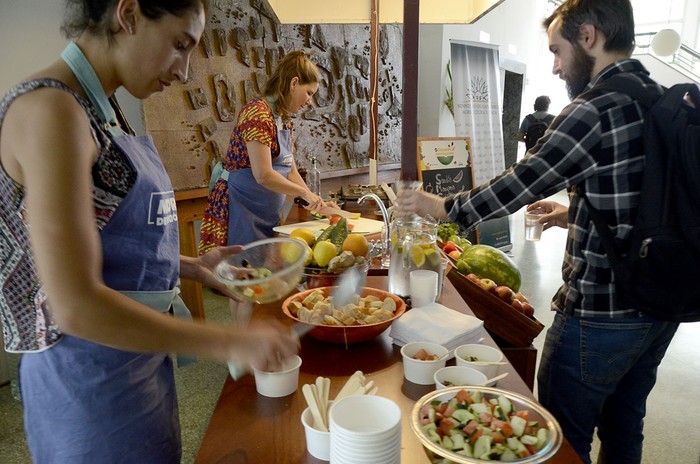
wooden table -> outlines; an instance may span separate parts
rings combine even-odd
[[[195,461],[200,464],[298,464],[322,463],[307,453],[303,427],[300,421],[301,412],[307,407],[300,388],[292,395],[281,398],[267,398],[256,393],[253,376],[248,375],[236,382],[227,377]],[[409,414],[416,401],[434,387],[417,385],[404,380],[400,349],[392,344],[388,329],[375,340],[347,347],[318,341],[308,336],[303,338],[300,355],[303,361],[298,385],[313,383],[318,375],[331,378],[331,399],[335,396],[355,370],[360,370],[380,388],[378,394],[396,402],[403,412],[401,463],[406,464],[425,464],[430,463],[409,425]],[[503,365],[501,372],[508,371],[510,375],[497,383],[498,387],[520,393],[532,398],[532,393],[510,365]],[[465,313],[470,313],[468,307],[450,282],[446,279],[441,301],[446,306]],[[291,326],[291,322],[281,311],[279,303],[255,307],[253,318],[273,317]],[[581,462],[566,440],[560,450],[549,463],[573,464]],[[369,276],[367,286],[386,289],[387,277]],[[496,346],[494,341],[485,333],[485,344]]]

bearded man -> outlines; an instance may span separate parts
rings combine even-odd
[[[641,463],[644,418],[647,398],[656,380],[657,369],[678,327],[677,323],[659,321],[618,302],[613,271],[583,196],[584,190],[593,207],[601,212],[616,242],[622,248],[628,241],[637,209],[645,160],[642,134],[645,111],[627,94],[602,89],[601,84],[613,76],[627,80],[631,86],[642,85],[652,97],[660,95],[664,89],[654,82],[640,62],[630,58],[635,45],[633,12],[629,0],[567,0],[543,23],[554,58],[553,72],[562,78],[573,101],[555,118],[549,129],[529,155],[486,184],[446,198],[419,191],[402,191],[398,198],[398,212],[414,212],[460,223],[467,228],[486,220],[511,214],[528,205],[530,210],[541,206],[548,213],[540,220],[546,228],[560,226],[569,229],[562,270],[563,284],[553,298],[554,322],[548,330],[538,373],[538,394],[540,402],[556,416],[568,440],[584,462],[589,464],[592,439],[596,428],[601,445],[598,463]],[[570,195],[570,207],[540,200],[567,188]]]

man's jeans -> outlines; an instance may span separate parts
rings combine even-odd
[[[660,321],[647,317],[628,319],[580,319],[557,312],[552,325],[547,333],[538,374],[538,399],[559,421],[565,436],[584,462],[588,464],[594,428],[598,426],[598,435],[601,441],[601,453],[609,464],[641,463],[643,421],[646,411],[646,400],[656,381],[657,369],[677,329],[679,324]]]

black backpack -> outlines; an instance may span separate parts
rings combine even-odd
[[[526,150],[528,150],[535,146],[536,142],[542,137],[549,126],[549,124],[546,117],[542,119],[535,118],[532,114],[526,115],[526,120],[530,121],[530,125],[525,135],[525,140]]]
[[[695,84],[676,84],[657,99],[651,98],[641,85],[630,85],[629,80],[618,81],[613,77],[596,87],[628,94],[645,109],[644,133],[645,163],[638,211],[626,250],[616,248],[611,231],[599,211],[594,209],[582,189],[581,190],[614,272],[618,302],[637,309],[660,320],[680,322],[700,321],[699,277],[700,273],[700,91]],[[694,103],[694,109],[685,99],[687,94]]]

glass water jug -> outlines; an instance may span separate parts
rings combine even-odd
[[[392,224],[390,237],[391,247],[391,260],[388,273],[389,281],[388,291],[405,298],[410,295],[409,280],[410,272],[419,269],[436,271],[440,278],[442,262],[440,252],[436,242],[438,224],[430,219],[414,216],[395,219]]]

